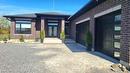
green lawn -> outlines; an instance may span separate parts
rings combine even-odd
[[[0,41],[1,41],[5,38],[9,39],[7,38],[9,38],[9,34],[0,34]]]

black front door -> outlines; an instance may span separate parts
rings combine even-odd
[[[54,25],[48,25],[48,37],[57,37],[58,35],[58,26]]]

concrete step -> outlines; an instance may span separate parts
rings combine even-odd
[[[58,38],[45,38],[43,43],[47,44],[52,43],[63,43],[61,42],[63,41]]]

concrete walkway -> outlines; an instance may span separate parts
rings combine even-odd
[[[45,44],[55,44],[55,43],[59,44],[63,43],[61,42],[63,41],[58,38],[45,38],[44,41]]]
[[[66,44],[68,45],[62,44],[0,44],[0,73],[113,73],[111,72],[110,71],[110,65],[111,65],[114,63],[101,57],[96,55],[89,52],[85,52],[85,48],[82,47],[82,48],[75,44]]]

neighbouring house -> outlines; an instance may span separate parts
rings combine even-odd
[[[24,35],[25,38],[30,39],[35,39],[39,38],[39,34],[40,30],[44,29],[46,34],[46,37],[60,37],[60,32],[64,31],[68,39],[69,38],[70,38],[83,45],[85,45],[85,40],[87,31],[90,31],[92,34],[93,41],[92,45],[92,49],[98,51],[102,52],[106,54],[116,58],[120,60],[121,64],[125,65],[128,68],[130,68],[130,23],[130,0],[92,0],[88,3],[76,13],[73,15],[72,16],[58,13],[43,13],[27,14],[21,15],[3,16],[7,18],[12,21],[11,30],[11,38],[17,39],[20,35]]]

